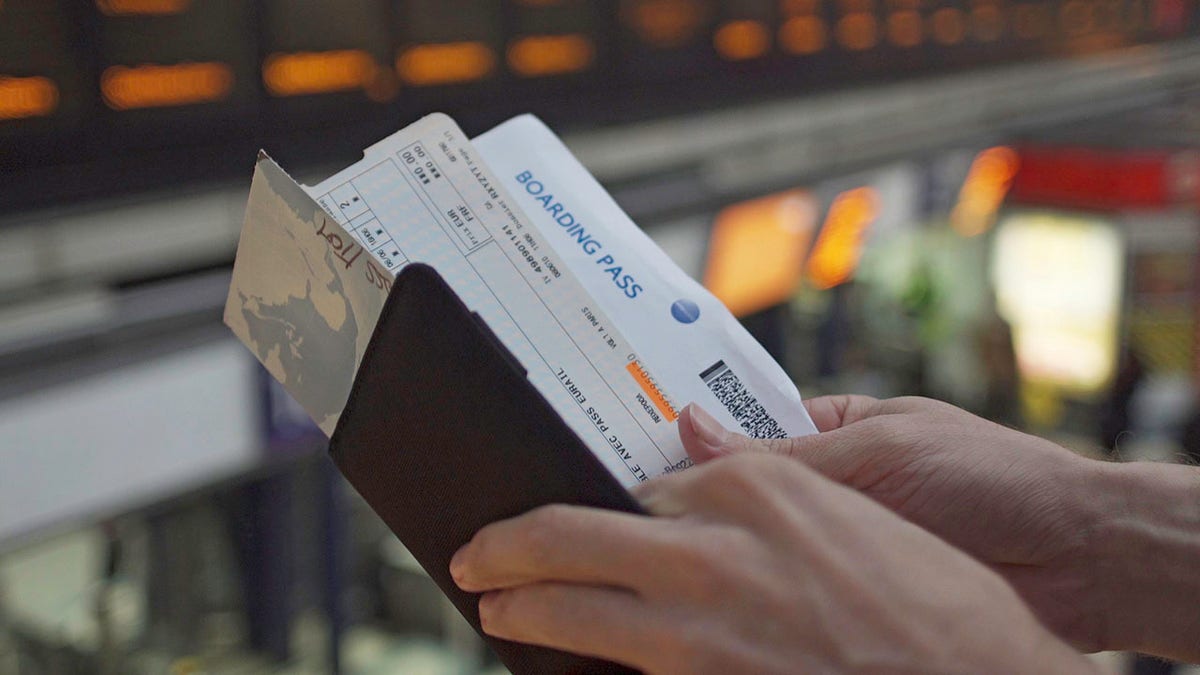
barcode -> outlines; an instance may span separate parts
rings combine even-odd
[[[756,438],[786,438],[787,434],[751,393],[747,389],[735,373],[721,360],[699,374],[702,380],[732,415],[749,437]]]

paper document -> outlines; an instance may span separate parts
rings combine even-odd
[[[689,466],[674,424],[681,406],[695,400],[730,425],[753,435],[778,437],[814,432],[797,392],[781,369],[710,294],[680,271],[629,219],[546,128],[532,117],[516,118],[471,144],[448,116],[431,115],[367,149],[362,160],[314,187],[298,186],[268,159],[259,159],[226,310],[226,321],[328,434],[333,430],[394,274],[409,262],[424,262],[437,270],[471,310],[479,314],[528,371],[528,379],[614,475],[626,486]]]
[[[522,209],[577,276],[596,304],[615,320],[637,354],[651,367],[672,400],[698,403],[729,427],[759,438],[792,436],[815,432],[794,384],[783,370],[712,294],[686,274],[632,221],[551,130],[530,114],[506,122],[472,141]]]

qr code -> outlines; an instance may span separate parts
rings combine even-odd
[[[735,373],[721,360],[699,374],[701,378],[718,399],[733,416],[749,437],[756,438],[786,438],[787,434],[751,393],[747,389]]]

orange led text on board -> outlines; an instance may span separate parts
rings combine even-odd
[[[480,80],[492,73],[496,64],[495,52],[486,44],[474,41],[420,44],[404,49],[396,59],[396,71],[405,83],[416,86],[426,86],[462,83]]]
[[[147,64],[132,66],[111,66],[102,73],[100,82],[102,98],[108,106],[115,110],[124,110],[185,105],[220,101],[228,98],[232,90],[234,79],[233,71],[228,64],[216,62],[199,62],[167,65]]]
[[[839,44],[848,50],[857,51],[863,51],[875,47],[878,41],[878,28],[877,21],[874,15],[867,12],[858,11],[849,13],[838,20],[835,30]]]
[[[96,0],[96,6],[105,16],[162,16],[179,14],[187,10],[191,4],[191,0]]]
[[[295,96],[349,91],[357,89],[367,89],[375,80],[378,69],[375,61],[367,51],[352,49],[311,52],[273,53],[266,58],[263,67],[263,80],[269,92],[276,96]]]
[[[641,41],[655,48],[679,48],[696,38],[707,18],[707,13],[698,0],[628,0],[622,6],[622,17]]]
[[[515,74],[525,77],[532,77],[558,75],[580,72],[590,67],[594,59],[594,47],[590,38],[580,34],[556,34],[554,35],[532,35],[519,38],[510,43],[507,52],[507,61],[510,68]]]
[[[16,77],[0,76],[0,120],[9,120],[48,116],[57,109],[59,100],[59,90],[55,83],[48,78],[40,76],[28,77]]]
[[[779,41],[782,48],[789,53],[800,55],[814,54],[824,49],[827,43],[827,29],[825,23],[819,18],[809,15],[789,17],[780,29],[779,34]]]
[[[718,28],[714,35],[713,41],[715,49],[722,58],[731,61],[739,61],[753,59],[764,55],[770,47],[771,41],[771,35],[762,22],[751,20],[737,20],[725,23]]]

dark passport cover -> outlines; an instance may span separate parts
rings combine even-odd
[[[641,513],[638,505],[526,378],[526,371],[477,314],[471,312],[432,267],[412,263],[397,276],[358,370],[347,403],[330,442],[330,453],[343,474],[417,559],[439,587],[514,674],[555,673],[636,673],[624,666],[559,651],[496,639],[481,633],[477,596],[457,588],[447,570],[451,556],[483,526],[550,503],[575,504]]]

